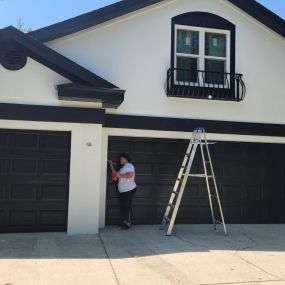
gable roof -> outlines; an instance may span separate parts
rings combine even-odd
[[[0,42],[14,42],[18,44],[21,48],[25,50],[26,54],[30,57],[66,78],[74,82],[85,84],[98,87],[111,88],[117,88],[116,86],[105,80],[93,73],[60,54],[45,45],[41,42],[11,26],[0,30]]]
[[[166,0],[123,0],[113,4],[85,14],[45,27],[34,31],[30,33],[31,36],[43,42],[48,42],[78,32],[119,17]],[[237,7],[283,37],[285,37],[285,20],[284,20],[254,0],[226,0]]]
[[[1,63],[1,58],[4,56],[6,51],[1,49],[1,46],[6,46],[11,49],[12,49],[16,46],[21,52],[38,62],[73,82],[74,87],[79,86],[82,88],[80,100],[84,100],[88,102],[94,102],[95,100],[103,103],[107,106],[111,106],[118,107],[123,100],[125,91],[120,89],[114,85],[74,62],[48,47],[38,40],[26,34],[11,26],[0,30],[0,65]],[[79,99],[74,97],[69,100]],[[102,94],[107,94],[108,96],[102,96]],[[63,89],[59,88],[58,93]],[[82,86],[89,87],[84,89]],[[60,95],[58,99],[61,99]]]

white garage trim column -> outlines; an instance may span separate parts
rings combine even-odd
[[[108,149],[108,135],[107,131],[103,128],[102,134],[102,138],[101,159],[101,168],[100,197],[100,206],[99,223],[99,227],[104,229],[105,225],[105,221],[106,201],[106,196],[107,188],[106,190],[107,185],[106,180],[107,182],[107,169]]]
[[[101,157],[101,147],[102,125],[95,125],[81,124],[80,126],[72,131],[71,155],[70,178],[69,204],[68,227],[68,234],[94,234],[98,233],[99,226],[100,186],[101,167],[100,163]]]

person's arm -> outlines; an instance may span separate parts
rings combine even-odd
[[[121,176],[118,172],[117,175],[118,178],[122,178],[129,179],[134,177],[134,172],[127,172],[126,174],[122,175]]]
[[[112,173],[116,173],[116,171],[114,167],[114,162],[112,160],[108,160]]]

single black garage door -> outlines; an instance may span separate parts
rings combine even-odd
[[[55,231],[66,231],[67,226],[68,198],[69,164],[70,158],[70,133],[59,132],[37,131],[0,130],[0,232],[32,232]]]
[[[285,223],[285,218],[285,145],[271,144],[222,142],[210,146],[211,153],[225,217],[227,223]],[[180,140],[110,137],[109,142],[109,158],[116,159],[120,152],[129,152],[133,158],[133,162],[136,168],[136,177],[138,188],[133,207],[134,223],[141,224],[160,223],[185,152],[189,141]],[[185,192],[178,216],[177,222],[184,223],[211,223],[208,199],[204,180],[197,178],[192,178],[192,184]],[[106,224],[114,224],[118,222],[119,212],[119,203],[116,187],[108,174],[106,209]],[[203,168],[200,160],[195,159],[192,172],[200,173]]]

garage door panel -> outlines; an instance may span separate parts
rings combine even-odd
[[[248,162],[247,161],[244,165],[244,175],[247,176],[251,177],[255,177],[255,179],[259,179],[261,177],[262,173],[262,166],[260,164],[256,164],[253,159],[252,161]]]
[[[70,149],[70,133],[42,131],[10,130],[0,130],[0,178],[1,182],[0,191],[0,202],[1,218],[4,226],[0,228],[0,232],[25,232],[48,231],[65,231],[67,223],[67,214],[69,171]],[[47,225],[41,225],[42,215],[46,221],[50,219]]]
[[[39,216],[40,222],[39,220],[40,225],[45,225],[54,226],[52,225],[59,226],[64,226],[67,217],[66,216],[66,211],[41,211]]]
[[[211,221],[211,214],[208,206],[207,205],[203,206],[196,206],[188,207],[181,205],[181,206],[177,215],[177,222],[180,223],[210,223]]]
[[[263,221],[267,220],[267,217],[266,210],[262,208],[263,204],[264,203],[258,203],[260,204],[255,204],[255,206],[251,205],[246,205],[245,208],[245,215],[249,223],[260,223]]]
[[[284,223],[284,203],[278,203],[280,204],[273,203],[269,203],[271,204],[267,204],[265,210],[266,208],[268,223]]]
[[[34,211],[27,211],[13,210],[9,212],[9,226],[31,226],[35,225],[36,221],[36,212]]]
[[[156,209],[151,205],[136,205],[136,207],[133,207],[133,212],[132,210],[133,215],[136,219],[136,223],[139,224],[143,224],[147,221],[155,217],[156,211]]]
[[[15,185],[11,185],[11,187],[9,193],[9,201],[13,202],[14,201],[36,201],[37,197],[37,192],[39,187],[38,187],[35,185],[24,185],[19,184]]]
[[[0,228],[4,226],[5,224],[5,219],[6,221],[5,216],[5,212],[2,210],[0,210]]]
[[[148,184],[140,184],[139,187],[138,191],[136,192],[135,199],[146,200],[147,200],[151,199],[154,193],[153,188],[153,186]]]
[[[285,222],[285,188],[284,184],[285,172],[285,145],[249,143],[219,142],[210,145],[210,149],[218,186],[226,221],[230,223],[274,223]],[[137,195],[140,197],[134,201],[134,208],[139,204],[140,212],[146,211],[147,215],[140,219],[140,223],[149,223],[160,222],[164,213],[189,141],[182,140],[138,138],[130,138],[110,137],[109,144],[113,148],[108,152],[117,156],[121,151],[130,153],[136,168],[136,174],[138,185]],[[189,222],[198,223],[211,222],[211,216],[209,212],[209,203],[204,179],[190,178],[184,194],[178,216],[178,222]],[[192,173],[203,173],[203,165],[199,157],[200,153],[199,148],[193,164]],[[107,207],[116,204],[117,195],[112,197],[107,193]],[[106,220],[107,224],[111,223],[112,217],[108,214]],[[143,190],[140,194],[140,184],[145,189],[149,184],[148,191]],[[153,165],[146,170],[145,164]],[[134,213],[134,223],[138,222]],[[118,144],[122,149],[115,149]],[[108,186],[107,192],[111,191]],[[214,204],[214,209],[218,206]]]
[[[4,130],[0,131],[0,150],[3,149],[8,149],[9,145],[9,135],[8,131],[2,131]]]
[[[241,223],[244,219],[245,221],[245,210],[243,206],[244,205],[237,205],[231,206],[223,205],[223,211],[226,224],[227,223],[229,222],[234,224],[235,223]]]
[[[11,171],[11,175],[26,174],[32,174],[36,175],[38,170],[38,161],[35,159],[14,159],[13,161],[12,159]]]
[[[21,133],[15,133],[11,135],[10,142],[10,147],[14,149],[14,150],[23,149],[31,149],[38,150],[39,148],[40,135],[35,133],[23,132]]]
[[[135,144],[134,144],[133,148],[133,152],[137,154],[135,155],[142,154],[150,154],[150,156],[153,152],[153,142],[151,141],[140,141]]]
[[[112,152],[116,152],[114,153],[119,154],[121,152],[130,152],[132,144],[127,140],[122,140],[120,141],[109,141],[108,145],[109,151],[112,155]]]
[[[3,175],[7,175],[8,171],[8,160],[4,159],[0,159],[0,176]]]
[[[66,201],[67,197],[68,187],[68,185],[43,185],[41,188],[40,196],[40,200],[45,201],[58,200],[62,201]]]
[[[227,161],[223,163],[223,175],[227,177],[241,177],[243,173],[243,165],[238,164],[234,161],[229,162]]]
[[[140,177],[142,175],[147,175],[151,176],[153,172],[153,165],[150,163],[139,163],[137,164],[136,165],[136,172],[139,173]]]
[[[40,138],[40,142],[41,150],[44,151],[55,151],[55,150],[59,152],[59,151],[64,152],[68,151],[69,147],[69,142],[68,135],[64,134],[58,134],[60,133],[56,134],[42,134]]]
[[[0,201],[5,199],[6,188],[5,185],[1,184],[0,185]]]
[[[285,191],[284,190],[284,185],[280,183],[281,184],[276,184],[276,181],[275,183],[269,184],[270,183],[263,184],[263,196],[265,201],[269,201],[282,203],[284,200]]]
[[[244,185],[244,193],[245,195],[244,200],[246,200],[246,202],[250,204],[255,203],[261,202],[264,198],[263,196],[263,192],[262,185],[260,184],[255,184],[253,185]]]
[[[185,141],[183,142],[169,140],[167,141],[161,141],[158,140],[154,141],[154,153],[158,154],[162,154],[164,156],[178,155],[183,156],[186,151],[187,147],[187,143]]]

